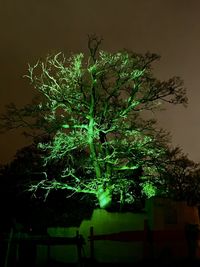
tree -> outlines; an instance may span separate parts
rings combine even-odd
[[[44,161],[46,165],[56,163],[63,167],[58,176],[50,175],[30,185],[29,190],[34,191],[41,188],[49,192],[53,189],[66,189],[69,194],[80,193],[93,194],[98,200],[100,207],[104,208],[110,205],[113,198],[122,203],[132,203],[138,197],[138,187],[140,192],[148,197],[154,195],[156,190],[155,186],[159,181],[160,172],[164,166],[166,135],[155,127],[155,120],[146,118],[164,102],[175,104],[185,104],[187,101],[182,81],[177,76],[165,81],[160,81],[153,76],[152,64],[159,59],[159,55],[148,53],[142,55],[125,50],[111,54],[100,50],[101,40],[94,36],[90,36],[88,41],[89,57],[85,59],[82,53],[67,58],[61,53],[48,57],[43,61],[38,61],[35,66],[29,66],[29,71],[27,76],[39,93],[39,100],[18,110],[13,104],[8,107],[7,114],[2,117],[3,127],[11,128],[31,126],[31,129],[36,128],[44,131],[48,137],[48,141],[39,143],[39,148],[45,151]]]
[[[38,181],[44,170],[41,152],[37,147],[37,142],[32,142],[34,143],[18,150],[13,160],[8,164],[0,166],[0,179],[1,183],[0,196],[1,202],[0,206],[1,210],[1,220],[0,229],[6,229],[10,230],[10,224],[14,222],[20,223],[26,231],[39,232],[44,231],[46,227],[55,226],[79,226],[83,219],[88,219],[91,217],[94,206],[90,198],[84,197],[80,194],[67,199],[65,192],[55,191],[50,194],[43,202],[44,196],[42,190],[37,190],[30,199],[30,194],[27,190],[26,186],[32,182],[38,180]],[[53,174],[59,176],[60,174],[59,167],[50,165],[45,167],[45,175]]]
[[[173,199],[183,201],[187,201],[188,204],[199,204],[200,200],[199,190],[200,186],[199,178],[200,176],[200,165],[189,159],[187,155],[183,153],[179,147],[168,150],[167,155],[168,160],[166,162],[166,168],[162,174],[163,178],[163,183],[162,194],[163,194]]]

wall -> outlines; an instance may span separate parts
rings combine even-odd
[[[127,231],[144,230],[144,220],[147,219],[151,230],[183,230],[186,223],[199,224],[198,208],[187,206],[185,202],[175,202],[167,199],[157,198],[153,198],[146,201],[145,212],[136,214],[127,212],[128,213],[111,213],[101,209],[94,210],[90,220],[84,220],[81,224],[79,228],[75,227],[63,228],[48,228],[49,235],[54,236],[66,236],[70,237],[75,236],[77,229],[81,235],[82,234],[86,242],[84,249],[84,253],[86,257],[90,257],[90,248],[88,238],[90,234],[90,227],[94,226],[94,234],[105,234],[116,233],[122,231]],[[101,262],[131,262],[142,259],[143,255],[143,242],[131,242],[95,241],[95,258]],[[75,246],[55,246],[50,248],[50,257],[62,262],[77,262],[77,252]],[[186,244],[182,242],[176,242],[173,246],[173,252],[177,253],[177,256],[184,256],[187,252]],[[157,244],[152,248],[156,257],[164,253],[169,256],[169,250],[166,244]],[[38,258],[45,258],[47,255],[43,247],[43,255],[38,249]],[[179,255],[176,251],[180,251]]]
[[[90,256],[90,248],[88,238],[90,234],[90,227],[93,226],[94,230],[94,234],[107,234],[114,233],[122,231],[144,230],[144,219],[146,219],[146,213],[139,214],[128,213],[110,213],[105,210],[101,209],[95,209],[90,220],[84,220],[81,224],[79,228],[74,227],[66,228],[49,228],[48,233],[53,236],[74,236],[77,230],[82,234],[86,242],[84,248],[85,256],[88,257]],[[124,261],[132,261],[142,257],[143,246],[141,241],[136,243],[133,242],[129,243],[125,242],[101,241],[95,241],[95,258],[100,261],[110,261],[111,258],[113,262]],[[63,262],[66,257],[69,262],[77,261],[76,253],[76,249],[74,247],[70,246],[66,248],[58,246],[57,248],[51,248],[51,257],[58,259]]]

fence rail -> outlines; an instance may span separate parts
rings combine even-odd
[[[71,237],[52,237],[48,235],[36,235],[17,233],[13,233],[13,231],[12,230],[12,235],[1,235],[1,237],[0,237],[2,245],[6,246],[7,243],[7,247],[5,255],[4,267],[6,267],[10,266],[9,262],[11,255],[11,246],[14,247],[14,251],[15,259],[11,259],[18,263],[19,259],[19,256],[17,251],[19,247],[19,246],[28,247],[30,246],[32,250],[33,249],[38,245],[43,245],[47,246],[48,249],[47,260],[48,261],[50,257],[50,247],[56,245],[60,245],[65,246],[70,245],[74,245],[77,247],[77,251],[78,263],[81,263],[83,257],[82,256],[82,248],[85,242],[85,241],[82,235],[81,236],[77,230],[76,235],[77,236]],[[24,255],[25,258],[28,255]],[[12,253],[13,255],[13,250]]]
[[[156,246],[160,247],[165,244],[169,245],[170,243],[173,247],[176,243],[181,243],[185,249],[187,254],[186,256],[196,255],[198,243],[200,240],[200,232],[194,227],[188,230],[187,229],[173,230],[150,230],[147,220],[144,221],[144,226],[143,230],[129,231],[123,231],[115,233],[105,234],[94,234],[94,229],[92,226],[90,229],[90,234],[88,238],[90,245],[90,255],[91,259],[94,259],[95,243],[97,241],[104,240],[104,241],[129,242],[142,242],[143,246],[143,256],[144,258],[148,257],[151,252],[152,254],[152,246]],[[193,226],[195,225],[190,225]]]

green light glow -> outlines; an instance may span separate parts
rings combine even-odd
[[[101,190],[98,191],[97,195],[99,203],[100,208],[104,208],[103,209],[107,208],[111,205],[112,201],[112,198],[110,189],[106,189],[105,191]]]
[[[142,185],[143,189],[142,190],[145,195],[149,198],[150,198],[156,195],[156,190],[154,185],[153,187],[153,184],[147,182]]]

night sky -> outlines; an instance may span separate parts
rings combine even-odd
[[[161,55],[161,60],[155,66],[155,72],[158,78],[163,79],[178,75],[184,80],[189,100],[189,104],[187,108],[179,106],[169,106],[167,110],[158,115],[160,125],[172,133],[172,144],[181,146],[184,152],[193,160],[200,161],[200,125],[199,121],[200,109],[200,15],[200,0],[194,0],[78,0],[0,0],[0,105],[0,112],[5,111],[4,106],[13,101],[19,106],[30,101],[34,93],[27,80],[21,77],[27,72],[27,63],[33,64],[40,58],[45,58],[46,54],[62,51],[68,54],[87,51],[87,35],[94,33],[104,38],[102,49],[112,52],[125,48],[138,52],[150,51]],[[17,149],[29,143],[29,140],[24,139],[17,130],[0,136],[0,163],[9,162],[13,157]]]

